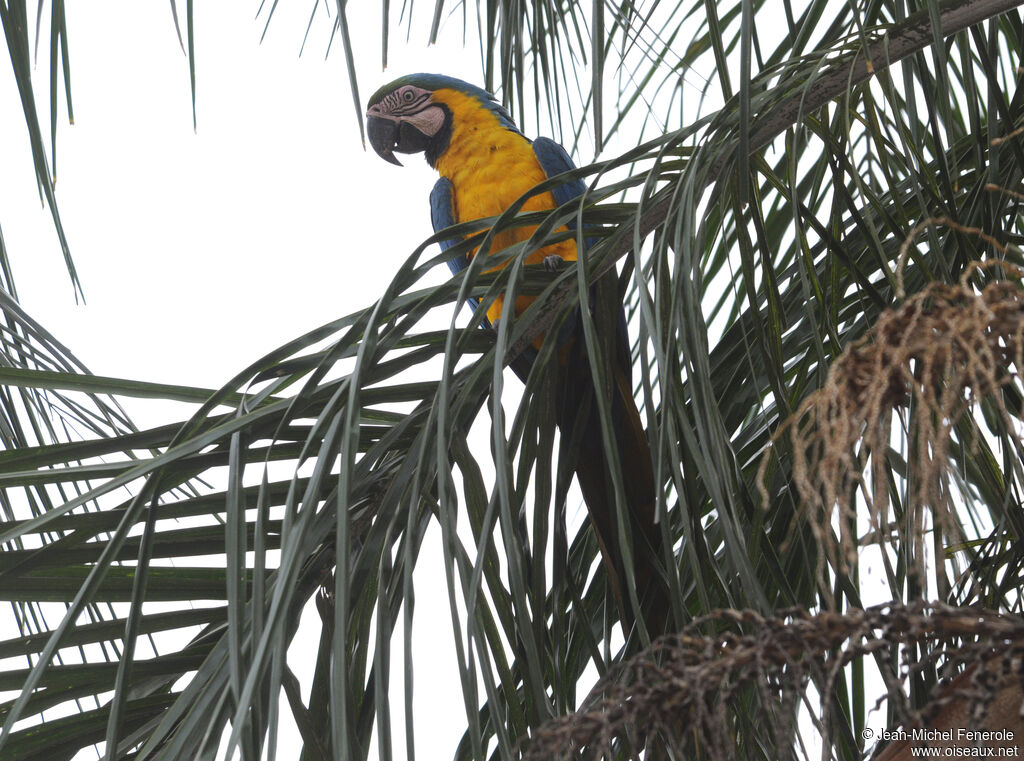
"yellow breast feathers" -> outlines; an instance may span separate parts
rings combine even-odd
[[[448,147],[435,164],[437,171],[452,182],[455,196],[455,219],[460,222],[500,215],[528,190],[547,179],[535,156],[531,145],[523,136],[509,130],[500,123],[496,115],[482,105],[476,98],[451,89],[441,89],[433,92],[433,100],[446,104],[452,113],[452,133]],[[540,263],[548,255],[557,255],[570,262],[576,259],[576,243],[572,240],[565,240],[531,253],[526,260],[529,264]],[[529,238],[537,228],[528,226],[509,229],[495,236],[492,252]],[[550,191],[532,197],[523,206],[522,211],[538,211],[556,208]],[[488,316],[493,323],[501,314],[501,298],[488,309]],[[515,313],[523,312],[533,297],[518,297]]]

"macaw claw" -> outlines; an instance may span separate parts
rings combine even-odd
[[[553,272],[557,272],[561,270],[565,263],[565,260],[559,255],[553,254],[545,256],[542,263],[546,271]]]

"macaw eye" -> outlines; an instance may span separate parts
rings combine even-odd
[[[415,96],[412,90],[405,90],[402,94],[403,100],[408,103],[413,101]]]

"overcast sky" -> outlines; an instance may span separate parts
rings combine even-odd
[[[311,7],[281,3],[261,44],[265,18],[254,19],[257,4],[210,3],[196,5],[197,130],[193,131],[188,63],[179,46],[167,3],[67,3],[74,125],[60,118],[56,163],[58,204],[87,301],[77,305],[49,214],[38,201],[27,134],[10,66],[0,65],[0,220],[23,306],[96,374],[217,388],[256,358],[310,329],[371,304],[415,246],[430,234],[428,196],[436,175],[419,156],[411,157],[403,170],[362,149],[339,39],[325,61],[331,25],[321,4],[302,58],[298,56]],[[440,582],[437,608],[418,582],[416,696],[418,747],[428,757],[451,757],[464,726],[462,701],[450,646],[450,621]],[[427,26],[420,22],[410,44],[393,32],[388,72],[381,72],[379,5],[365,4],[366,17],[352,17],[363,102],[380,85],[410,71],[438,71],[481,82],[476,43],[461,47],[461,16],[448,25],[445,45],[425,47]],[[318,620],[305,620],[288,663],[308,687],[318,635]],[[127,406],[136,422],[143,427],[181,418],[180,408],[129,399]],[[44,26],[39,63],[33,73],[44,131],[48,131],[48,26]],[[288,759],[299,741],[284,703],[280,757]],[[393,696],[397,751],[403,754],[401,689]],[[435,541],[421,559],[422,567],[442,573]]]
[[[37,199],[26,131],[10,69],[1,72],[0,218],[23,305],[96,373],[194,385],[219,385],[244,364],[308,329],[371,303],[409,252],[431,232],[427,199],[435,174],[418,156],[401,170],[362,149],[339,42],[324,61],[331,26],[321,7],[302,58],[298,55],[310,9],[282,3],[261,45],[264,22],[229,4],[204,4],[196,10],[197,130],[193,132],[187,58],[181,53],[167,4],[116,3],[67,5],[75,125],[60,119],[56,165],[58,202],[88,303],[76,305],[49,216]],[[382,83],[413,70],[451,71],[473,79],[479,57],[475,48],[408,46],[393,35],[392,66],[381,74],[378,10],[369,19],[354,19],[363,102]],[[34,73],[41,115],[48,118],[45,26],[41,60]]]
[[[39,202],[24,121],[10,68],[0,64],[0,220],[23,306],[96,374],[217,388],[256,358],[310,329],[371,304],[412,250],[431,233],[427,198],[436,175],[418,155],[395,168],[362,148],[339,39],[325,61],[331,25],[321,4],[302,58],[299,53],[311,5],[280,4],[261,45],[265,17],[253,18],[259,4],[196,4],[197,129],[193,131],[188,63],[179,46],[167,3],[67,3],[75,126],[59,121],[57,156],[57,199],[87,302],[77,305],[48,212]],[[439,554],[429,538],[419,567],[438,574],[436,605],[430,602],[431,585],[417,582],[416,653],[417,747],[423,758],[450,758],[464,726]],[[429,19],[418,19],[410,42],[393,31],[388,72],[381,72],[379,4],[367,3],[352,21],[363,103],[378,86],[411,71],[436,71],[483,83],[473,34],[463,48],[461,15],[448,20],[440,46],[425,47]],[[288,663],[308,687],[319,622],[305,619]],[[141,427],[168,422],[184,413],[173,406],[129,400],[126,406]],[[44,28],[35,79],[40,113],[48,130],[48,26]],[[281,758],[299,744],[286,707],[282,706]],[[392,695],[397,752],[403,754],[401,692]]]

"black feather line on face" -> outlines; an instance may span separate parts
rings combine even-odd
[[[425,158],[429,165],[434,168],[438,159],[442,156],[447,149],[449,145],[453,130],[452,119],[452,114],[449,108],[443,104],[433,104],[442,109],[445,115],[442,126],[428,143],[425,148],[424,152]]]

